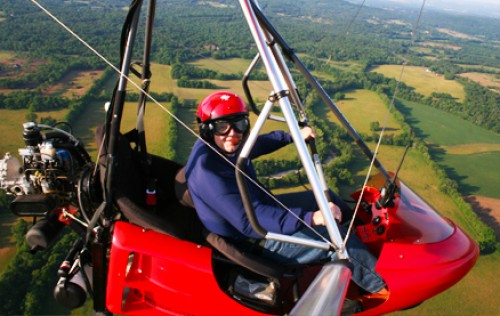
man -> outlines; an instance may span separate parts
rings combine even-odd
[[[185,171],[188,188],[201,221],[208,230],[238,243],[250,239],[261,239],[259,235],[254,232],[246,215],[242,199],[236,181],[235,169],[226,159],[235,164],[238,152],[249,133],[250,126],[247,106],[239,96],[230,92],[217,92],[208,96],[198,105],[197,114],[201,137],[214,148],[199,140],[195,143],[187,163]],[[287,211],[271,197],[269,192],[253,184],[248,185],[256,214],[262,227],[271,232],[307,238],[320,238],[302,223],[307,223],[324,236],[328,236],[323,217],[312,194],[293,207],[288,204],[286,199],[281,199],[296,216]],[[347,247],[353,266],[353,281],[368,292],[375,293],[385,289],[385,282],[374,270],[376,260],[356,236],[350,236]],[[293,244],[269,240],[264,240],[261,255],[284,264],[298,264],[335,259],[335,252]],[[250,159],[270,153],[291,143],[291,136],[283,131],[274,131],[268,134],[260,135],[253,149],[249,160],[243,171],[257,182],[257,177]],[[334,218],[340,222],[342,216],[341,210],[350,210],[337,195],[332,195],[333,201],[330,206]],[[311,128],[305,127],[301,132],[304,139],[316,136]]]

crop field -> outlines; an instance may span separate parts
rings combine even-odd
[[[465,196],[471,194],[500,198],[500,179],[498,175],[498,166],[500,166],[500,135],[476,126],[456,116],[425,105],[409,102],[403,102],[398,104],[399,111],[403,112],[419,137],[423,138],[429,143],[438,163],[445,167],[452,177],[459,182]],[[495,167],[497,172],[494,172]]]
[[[17,149],[23,146],[23,128],[22,124],[26,122],[26,118],[27,110],[12,110],[0,109],[0,116],[2,119],[0,126],[0,135],[3,135],[0,139],[0,153],[3,159],[3,153],[7,152],[7,151],[17,155]],[[58,111],[38,112],[37,114],[38,118],[50,116],[57,120],[62,119],[66,114],[68,110],[60,110]]]
[[[13,60],[13,58],[15,55],[15,54],[11,52],[5,51],[0,50],[0,60],[2,63],[6,62],[10,60]]]
[[[203,58],[190,63],[189,64],[193,65],[199,68],[208,69],[216,71],[221,73],[228,74],[245,73],[247,70],[252,60],[248,60],[240,58],[232,58],[225,60],[219,60],[212,58]]]
[[[500,199],[500,181],[499,177],[500,173],[500,152],[485,153],[466,155],[452,155],[437,153],[435,155],[438,160],[442,160],[446,170],[449,170],[451,177],[458,181],[460,188],[460,192],[465,195],[478,195]],[[500,203],[496,208],[500,210]]]
[[[429,72],[424,67],[406,66],[401,80],[407,85],[415,88],[416,92],[423,94],[425,96],[429,96],[434,92],[443,93],[447,93],[460,101],[464,101],[465,93],[462,85],[453,80],[445,80],[443,76],[435,73]],[[372,71],[380,73],[386,77],[398,80],[400,77],[402,66],[400,65],[384,65],[373,68]]]
[[[399,125],[392,116],[382,101],[375,92],[368,90],[354,90],[346,93],[345,99],[338,102],[336,104],[350,123],[359,133],[370,135],[374,132],[370,130],[370,123],[375,121],[379,122],[381,128],[386,125],[386,134],[398,134],[401,130]],[[325,115],[333,122],[339,122],[333,113],[325,107],[323,110]],[[318,115],[322,113],[319,109]]]
[[[26,56],[22,53],[16,53],[9,51],[0,51],[0,63],[3,67],[3,69],[0,73],[0,78],[9,78],[20,77],[28,75],[34,73],[39,65],[45,61],[38,59],[32,59]],[[0,93],[7,93],[20,90],[18,89],[0,89]],[[35,85],[29,83],[20,89],[31,88],[35,88]]]
[[[467,78],[480,84],[483,86],[493,89],[498,92],[500,93],[500,75],[487,74],[485,73],[470,72],[468,73],[463,73],[459,75],[466,78]]]
[[[82,95],[91,87],[92,83],[102,75],[103,71],[94,71],[72,71],[65,75],[57,84],[53,85],[46,89],[46,93],[50,94],[61,95],[68,98],[79,97]]]
[[[496,158],[500,151],[500,136],[469,125],[464,121],[431,108],[404,102],[403,107],[420,137],[425,137],[430,143],[439,144],[439,149],[446,153],[440,163],[467,173],[467,179],[473,177],[466,172],[475,173],[492,188],[500,187],[487,177],[487,169],[481,169],[483,164],[490,167],[489,172],[492,176],[491,167],[500,165]],[[400,316],[433,315],[443,315],[443,310],[448,315],[495,315],[500,313],[496,299],[500,286],[498,279],[497,266],[500,259],[500,251],[480,258],[478,262],[471,272],[455,286],[449,290],[413,309],[392,314]],[[437,177],[418,152],[409,150],[399,177],[444,216],[452,219],[473,237],[478,237],[463,216],[458,212],[450,198],[439,191]],[[390,133],[397,133],[400,129],[398,123],[389,115],[386,107],[374,92],[363,90],[347,92],[346,99],[337,104],[358,132],[370,134],[369,125],[371,121],[379,120],[381,127],[388,117],[387,125]],[[146,115],[146,132],[149,152],[163,155],[165,148],[170,146],[168,136],[165,132],[169,114],[149,100]],[[199,101],[214,90],[209,90],[178,88],[174,80],[170,79],[170,67],[154,64],[151,92],[172,92],[182,100],[187,99]],[[0,153],[7,151],[16,152],[22,144],[22,124],[25,120],[26,111],[14,111],[0,110],[2,120],[0,131],[4,136],[0,142]],[[103,104],[91,103],[74,126],[76,136],[81,138],[94,161],[96,156],[94,136],[95,126],[104,122]],[[386,168],[392,171],[397,167],[402,156],[404,148],[393,146],[382,146],[379,151],[379,158]],[[178,140],[175,146],[182,163],[186,160],[195,137],[178,124]],[[364,180],[367,170],[368,160],[360,153],[359,161],[352,171],[355,175],[356,185],[351,187],[343,187],[340,192],[344,198],[356,189]],[[122,131],[127,131],[135,125],[136,102],[127,102],[123,116]],[[180,119],[196,131],[194,124],[194,109],[181,108],[177,113]],[[295,159],[296,155],[293,146],[289,146],[266,158],[283,159]],[[211,81],[227,89],[243,95],[240,81]],[[0,244],[0,267],[4,266],[4,260],[15,254],[15,249],[8,244]],[[259,100],[264,100],[270,91],[265,82],[254,83],[255,94]],[[287,129],[283,123],[269,121],[262,132],[278,129]],[[39,117],[50,115],[57,119],[64,117],[65,111],[38,113]],[[237,68],[239,60],[231,60],[231,67]],[[474,169],[470,171],[463,167],[464,163]],[[303,190],[302,186],[286,190]],[[251,115],[252,125],[255,120],[255,115]],[[162,104],[170,110],[170,104]],[[464,129],[468,132],[456,134]],[[219,65],[225,61],[216,61]],[[368,144],[373,149],[374,143]]]
[[[207,80],[216,85],[219,89],[205,89],[183,88],[178,87],[176,80],[171,78],[171,66],[167,65],[162,65],[153,63],[151,66],[151,70],[153,74],[151,81],[150,91],[159,93],[166,92],[174,93],[178,97],[183,100],[194,100],[198,103],[206,96],[213,92],[221,90],[226,90],[234,92],[244,97],[241,80],[224,81],[218,80]],[[251,81],[249,84],[251,90],[257,102],[264,102],[272,89],[266,81]],[[210,69],[218,68],[227,69],[224,65],[224,61],[217,60],[215,64],[206,61],[202,63],[199,61],[194,64]],[[245,60],[241,59],[233,59],[230,64],[239,64],[243,67]],[[129,90],[137,92],[137,88],[129,84]],[[140,85],[139,80],[134,78],[133,81]],[[214,67],[210,68],[207,65]]]
[[[496,145],[500,144],[500,135],[477,126],[453,114],[444,112],[438,109],[429,106],[411,102],[404,101],[398,103],[398,109],[407,117],[408,123],[414,127],[416,132],[419,137],[425,138],[428,143],[438,144],[441,146],[454,146],[466,144],[483,144]]]

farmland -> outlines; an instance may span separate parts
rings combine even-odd
[[[481,195],[498,198],[498,180],[494,168],[500,165],[498,158],[500,140],[498,135],[479,128],[453,115],[422,105],[398,100],[398,109],[405,114],[407,122],[411,125],[417,135],[430,145],[433,158],[458,182],[464,194],[476,196]],[[499,314],[495,298],[500,289],[496,267],[500,259],[498,251],[491,254],[481,256],[478,263],[469,275],[453,288],[412,310],[394,313],[398,315],[441,315],[445,310],[448,315]],[[422,196],[445,217],[449,217],[474,238],[478,238],[479,233],[475,231],[463,214],[458,211],[451,198],[439,190],[439,180],[435,172],[419,152],[411,148],[408,154],[399,177]],[[343,91],[346,97],[338,105],[348,119],[360,133],[371,134],[370,122],[377,121],[388,128],[387,133],[398,134],[401,130],[399,123],[388,113],[387,108],[377,94],[370,90],[359,89]],[[171,103],[165,103],[163,109],[148,101],[146,120],[148,151],[163,156],[169,148],[175,148],[177,152],[176,158],[181,162],[185,162],[195,137],[178,124],[173,122],[179,130],[177,142],[173,143],[169,136],[167,122],[172,122],[167,111],[171,110]],[[426,68],[407,66],[401,80],[427,97],[434,92],[448,93],[458,100],[463,102],[465,95],[463,87],[454,80],[445,80],[443,76],[428,72]],[[170,74],[171,66],[156,63],[151,66],[153,73],[151,91],[173,93],[182,100],[193,100],[194,104],[216,89],[204,89],[180,88]],[[7,151],[15,152],[22,144],[22,134],[21,123],[26,121],[27,110],[2,110],[0,112],[2,119],[0,130],[3,136],[0,142],[0,153]],[[75,134],[81,138],[95,160],[96,150],[93,137],[95,126],[104,120],[103,102],[90,102],[76,122],[74,128]],[[89,89],[100,73],[80,71],[68,72],[57,84],[45,89],[45,93],[63,95],[69,98],[76,98]],[[233,73],[245,71],[249,61],[239,58],[232,58],[225,60],[207,58],[191,61],[192,65],[225,73]],[[379,152],[379,158],[390,171],[396,168],[403,154],[403,147],[391,146],[382,146]],[[367,171],[367,162],[360,153],[356,152],[358,158],[351,167],[356,181],[356,185],[340,188],[344,198],[361,184]],[[13,245],[7,234],[1,234],[0,253],[0,264],[3,268],[15,252]],[[122,132],[135,126],[136,104],[128,101],[123,117]],[[250,84],[255,97],[261,105],[271,90],[265,81]],[[196,131],[194,121],[194,107],[177,109],[177,118]],[[227,89],[243,95],[240,81],[209,80],[220,89]],[[402,66],[384,65],[373,69],[389,77],[398,79]],[[292,146],[275,153],[270,159],[295,159]],[[348,71],[361,69],[358,63],[332,62],[336,68]],[[49,115],[57,120],[64,119],[67,110],[52,112],[38,112],[38,118]],[[13,221],[12,216],[0,217],[3,233]],[[272,122],[265,126],[265,131],[283,127],[280,123]],[[13,53],[2,52],[0,56],[1,60],[12,60]],[[34,69],[39,61],[33,61],[24,69]],[[330,74],[318,73],[324,78],[335,80]],[[337,121],[332,115],[322,112],[332,121]],[[491,207],[498,207],[498,202],[490,201]],[[422,49],[428,54],[433,50]],[[371,142],[369,146],[374,149],[375,144]],[[446,33],[455,36],[460,33]],[[106,87],[114,86],[112,81]],[[110,95],[110,88],[105,94]]]
[[[482,240],[484,231],[474,222],[473,213],[464,211],[461,194],[499,237],[498,212],[500,206],[498,172],[500,148],[499,135],[473,125],[462,118],[499,132],[494,113],[498,103],[491,90],[499,92],[498,20],[494,19],[431,13],[426,9],[420,25],[414,25],[416,17],[414,10],[374,10],[368,5],[361,9],[351,1],[264,1],[264,10],[297,52],[321,79],[330,80],[326,90],[334,95],[339,108],[372,149],[376,143],[369,138],[381,131],[371,123],[377,122],[385,128],[384,136],[404,136],[410,133],[416,137],[406,156],[399,177],[445,217],[449,218],[477,240]],[[96,125],[104,123],[103,103],[110,99],[115,80],[106,82],[103,94],[94,93],[92,86],[101,76],[102,62],[37,8],[17,1],[6,1],[0,9],[0,43],[0,93],[5,106],[0,109],[1,123],[0,155],[7,151],[14,153],[23,146],[22,122],[49,117],[64,121],[70,109],[48,112],[33,105],[35,100],[62,100],[72,109],[82,109],[78,100],[88,99],[82,112],[74,110],[73,132],[83,143],[95,161],[97,152],[94,136]],[[151,56],[154,61],[151,91],[157,93],[168,92],[178,97],[182,106],[173,106],[174,102],[162,102],[162,108],[148,100],[145,121],[149,152],[168,157],[174,152],[176,160],[184,164],[198,131],[193,116],[197,102],[214,90],[225,89],[243,95],[240,81],[197,78],[215,85],[215,89],[180,88],[170,72],[178,64],[188,64],[226,74],[243,73],[256,52],[238,7],[213,1],[160,1],[158,5]],[[55,276],[54,264],[31,268],[30,255],[24,251],[18,254],[10,230],[16,218],[7,212],[0,216],[0,275],[3,282],[13,274],[5,268],[16,254],[14,286],[0,286],[3,296],[1,314],[70,314],[53,306],[51,291]],[[500,311],[496,299],[500,290],[497,270],[500,252],[485,251],[472,271],[454,287],[413,309],[394,313],[398,315],[499,315]],[[119,34],[129,1],[51,1],[43,1],[51,11],[99,52],[117,64],[119,59]],[[388,113],[386,96],[392,94],[395,82],[369,74],[370,70],[399,80],[402,68],[397,65],[407,61],[412,66],[406,66],[401,80],[421,95],[432,96],[424,102],[461,116],[454,116],[431,107],[402,100],[417,100],[408,88],[395,101],[396,109],[403,113],[405,121]],[[345,198],[364,181],[369,160],[355,148],[353,158],[346,166],[354,175],[355,185],[340,187],[340,192]],[[396,169],[403,155],[403,143],[398,146],[382,145],[377,157],[389,171]],[[254,97],[261,106],[272,90],[266,81],[250,82]],[[124,133],[136,124],[136,102],[126,102],[122,123]],[[272,154],[268,159],[297,159],[292,145]],[[443,190],[442,170],[458,184],[459,192]],[[16,111],[7,100],[31,93]],[[92,315],[91,301],[72,315]],[[265,125],[263,132],[286,127],[274,121]],[[336,118],[327,111],[318,111],[321,117],[336,123]],[[140,55],[143,37],[140,33],[133,58]],[[172,110],[183,124],[172,119],[168,112]],[[470,88],[473,81],[488,89]],[[313,95],[305,94],[307,107]],[[18,264],[17,259],[23,257],[28,264]],[[468,72],[451,71],[454,66]],[[307,85],[298,81],[301,92]],[[303,190],[300,186],[283,190]],[[142,31],[145,25],[141,22],[137,25]],[[43,102],[48,110],[51,102]],[[335,134],[335,140],[344,138]],[[462,107],[471,111],[461,112]]]
[[[500,93],[500,76],[498,75],[473,72],[469,72],[467,73],[463,73],[459,75],[479,83],[480,84],[486,87],[490,88],[499,93]]]
[[[407,85],[415,88],[416,92],[423,94],[425,96],[431,96],[432,92],[447,93],[462,102],[465,96],[463,87],[458,82],[451,80],[445,80],[443,76],[429,71],[429,70],[423,67],[409,66],[405,66],[404,69],[403,75],[401,75],[402,65],[383,65],[374,68],[372,71],[379,73],[389,78],[399,79]]]
[[[451,172],[454,179],[458,181],[464,191],[464,195],[472,194],[500,198],[500,179],[497,172],[492,172],[500,163],[500,135],[491,132],[478,127],[455,116],[424,105],[408,102],[400,102],[397,107],[406,116],[407,120],[413,127],[418,136],[424,138],[431,146],[431,150],[440,164],[444,166]]]
[[[370,122],[379,122],[381,127],[386,127],[386,132],[389,134],[398,134],[400,131],[400,126],[389,113],[387,108],[375,92],[367,90],[354,90],[346,92],[346,98],[336,103],[337,105],[344,114],[348,120],[355,128],[359,133],[370,134],[373,132],[370,128]],[[326,114],[330,120],[338,123],[338,121],[332,112],[327,112]]]

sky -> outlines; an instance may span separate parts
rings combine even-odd
[[[462,13],[466,13],[474,15],[481,15],[500,18],[500,0],[426,0],[425,4],[426,8],[444,10],[448,12]],[[409,5],[416,7],[420,7],[423,0],[366,0],[365,5],[380,7],[382,3],[387,3]],[[353,3],[361,3],[362,0],[349,0]]]

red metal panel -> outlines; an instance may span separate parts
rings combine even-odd
[[[456,283],[468,273],[475,263],[479,254],[477,245],[459,228],[455,227],[454,233],[447,239],[440,242],[428,244],[406,244],[386,242],[383,247],[376,269],[385,280],[390,291],[390,296],[386,302],[358,315],[378,315],[413,306],[442,292]]]
[[[134,225],[123,222],[116,222],[114,229],[110,258],[106,304],[109,311],[116,314],[139,315],[254,315],[261,314],[239,304],[220,290],[212,273],[211,258],[211,249],[206,247],[195,244],[152,231],[148,231]]]

